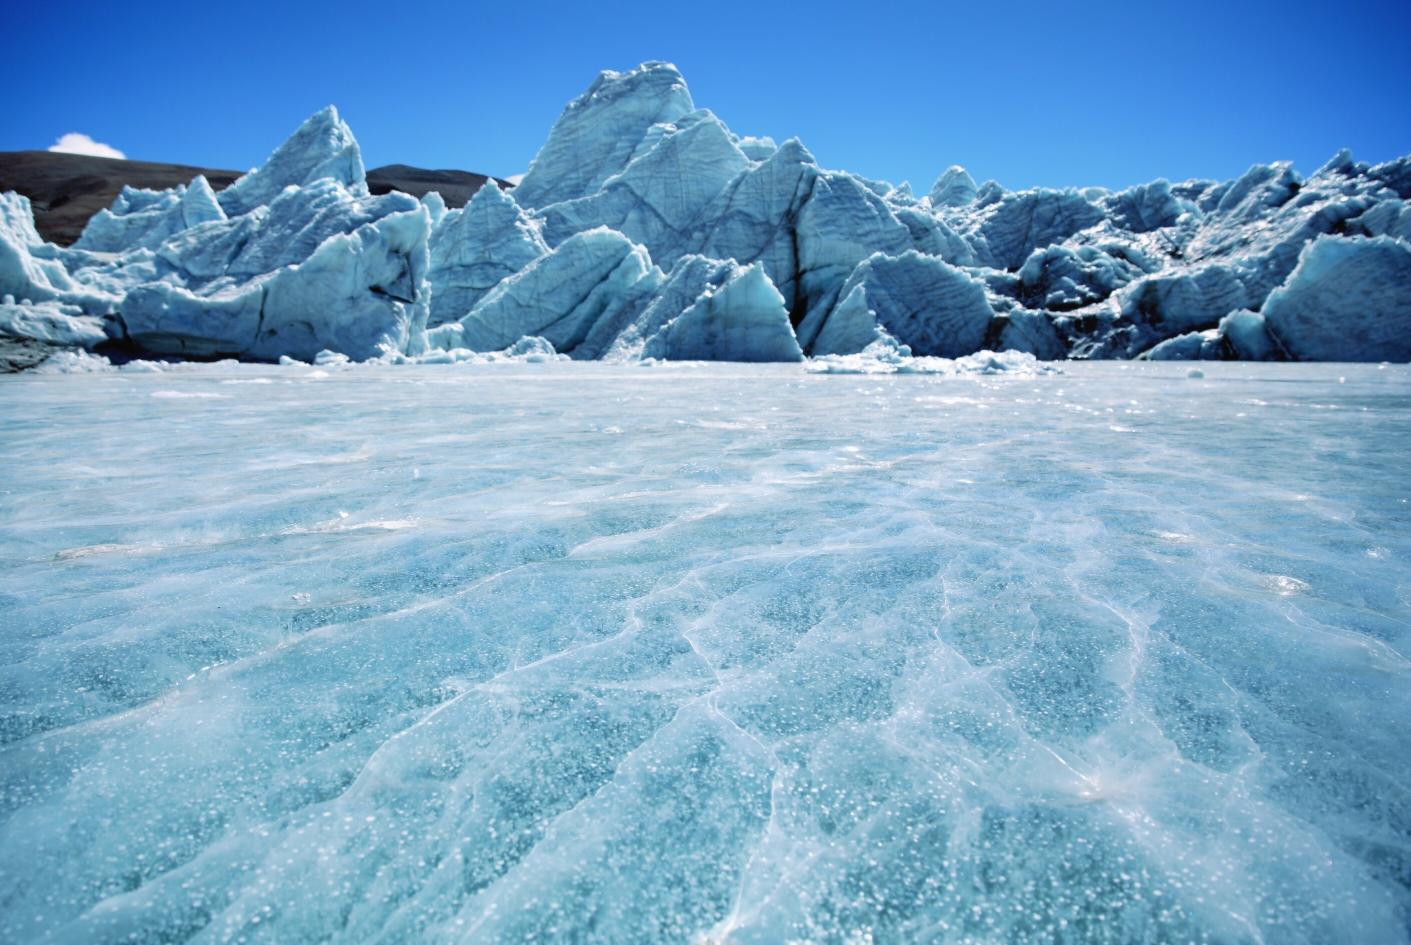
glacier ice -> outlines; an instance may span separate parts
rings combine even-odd
[[[613,229],[602,227],[576,234],[494,288],[458,322],[441,325],[426,333],[430,348],[497,351],[524,337],[542,338],[557,350],[579,358],[765,361],[795,361],[802,357],[783,299],[758,262],[748,267],[694,255],[682,258],[669,274],[654,265],[647,250]]]
[[[441,328],[430,336],[436,346],[462,347],[478,351],[500,350],[525,335],[543,337],[561,351],[569,351],[585,338],[594,325],[630,300],[639,284],[659,274],[644,249],[616,231],[603,227],[576,234],[491,290],[459,322]]]
[[[1385,236],[1339,239],[1322,236],[1307,245],[1288,280],[1265,299],[1261,312],[1268,329],[1286,351],[1296,357],[1309,360],[1359,361],[1374,360],[1411,361],[1411,243]]]
[[[673,65],[651,61],[625,73],[604,71],[582,95],[569,103],[549,134],[548,140],[514,191],[518,202],[529,208],[590,196],[623,170],[661,134],[661,130],[693,112],[695,108],[683,77]]]
[[[1105,216],[1102,209],[1075,190],[1051,190],[1036,189],[998,195],[993,199],[975,200],[973,213],[967,219],[965,233],[982,263],[992,268],[1013,270],[1021,266],[1035,249],[1060,243],[1067,238],[1100,222]]]
[[[780,297],[804,357],[857,354],[884,335],[922,355],[967,355],[983,347],[1027,352],[1042,358],[1366,359],[1402,358],[1395,312],[1408,293],[1393,267],[1351,262],[1306,268],[1296,277],[1305,250],[1319,240],[1343,242],[1347,258],[1371,259],[1358,238],[1383,238],[1411,246],[1411,156],[1371,167],[1342,151],[1306,179],[1286,163],[1256,165],[1234,181],[1161,180],[1116,191],[1103,188],[1007,190],[992,180],[981,185],[962,167],[950,166],[923,197],[909,188],[821,167],[799,140],[737,134],[710,110],[696,107],[681,73],[667,62],[603,74],[566,106],[522,181],[511,190],[489,185],[462,208],[448,208],[438,194],[420,200],[423,227],[402,220],[370,196],[356,138],[332,106],[313,115],[267,161],[217,194],[203,178],[165,192],[127,190],[94,218],[75,247],[44,245],[34,233],[28,207],[16,194],[0,202],[0,290],[30,303],[76,306],[105,326],[102,343],[127,353],[307,359],[324,347],[356,358],[420,356],[426,349],[494,351],[545,331],[552,345],[576,359],[658,357],[650,351],[715,351],[719,358],[791,352],[789,344],[752,348],[750,325],[727,326],[725,348],[683,335],[698,319],[684,320],[654,344],[647,344],[705,290],[697,276],[727,265],[756,266]],[[1305,311],[1292,329],[1290,303],[1274,301],[1260,332],[1240,313],[1259,313],[1277,296],[1313,299],[1311,281],[1356,272],[1361,296],[1379,303]],[[632,245],[630,271],[610,280],[591,266],[605,258],[582,250],[606,229]],[[321,220],[297,236],[266,216],[298,205]],[[267,260],[272,268],[228,266],[239,258]],[[332,193],[345,208],[320,217]],[[541,295],[553,310],[527,312]],[[698,291],[683,299],[684,281],[696,281]],[[12,320],[22,331],[44,317]]]
[[[929,194],[930,203],[935,207],[957,207],[966,205],[975,200],[978,188],[970,174],[960,165],[952,165],[938,177]]]
[[[1142,359],[1155,361],[1176,360],[1218,360],[1220,352],[1220,333],[1218,329],[1208,329],[1201,331],[1193,331],[1162,341],[1141,355]]]
[[[99,211],[89,221],[74,246],[79,249],[108,252],[119,252],[140,248],[154,249],[172,235],[205,222],[224,220],[227,216],[205,177],[198,174],[189,184],[170,191],[156,191],[124,187],[112,206]]]
[[[840,300],[815,330],[810,316],[800,327],[800,334],[809,338],[813,354],[849,354],[858,352],[885,334],[896,339],[920,356],[957,357],[980,351],[995,316],[982,285],[968,274],[936,257],[910,250],[896,257],[878,253],[859,264],[840,290]]]
[[[1139,248],[1113,241],[1105,244],[1085,244],[1074,247],[1053,245],[1034,250],[1017,272],[1019,282],[1014,295],[1039,310],[1062,311],[1076,309],[1108,298],[1118,289],[1145,275],[1158,270],[1161,264]]]
[[[705,290],[692,305],[653,334],[644,345],[643,356],[669,360],[695,360],[761,362],[778,362],[802,360],[802,353],[791,327],[782,296],[769,279],[760,263],[741,268],[731,263],[729,272],[721,286]]]
[[[283,354],[306,360],[328,347],[360,360],[406,349],[424,330],[427,316],[428,214],[417,199],[401,194],[357,198],[334,179],[324,178],[308,186],[283,191],[269,205],[228,221],[214,221],[184,232],[160,247],[155,258],[170,277],[133,286],[123,301],[121,316],[125,337],[145,351],[198,356],[234,355],[272,360]]]
[[[778,151],[778,146],[772,138],[767,136],[746,136],[738,138],[736,144],[752,161],[765,161]]]
[[[1014,351],[975,359],[975,367],[873,351],[808,365],[736,365],[483,362],[474,366],[171,364],[0,382],[0,647],[0,941],[15,942],[640,942],[1405,942],[1411,797],[1410,522],[1404,461],[1411,379],[1405,366],[1204,363],[1197,382],[1182,364],[1066,363],[1060,376]],[[921,366],[952,372],[936,377],[877,374]]]
[[[42,241],[35,228],[32,209],[28,197],[12,192],[0,193],[0,292],[17,300],[20,304],[53,302],[78,306],[90,314],[101,314],[115,305],[119,296],[103,285],[93,286],[94,280],[86,269],[72,275],[64,260],[85,257],[80,252],[64,250]]]
[[[367,192],[364,167],[359,146],[350,128],[340,117],[335,107],[328,106],[307,119],[261,166],[247,173],[221,192],[218,199],[225,212],[234,217],[270,203],[287,187],[308,185],[323,179],[335,180],[356,196],[365,196]]]
[[[802,324],[820,324],[838,303],[843,284],[859,264],[875,253],[898,255],[913,247],[912,233],[897,217],[883,199],[852,175],[830,172],[815,174],[809,197],[800,209],[796,226],[799,307],[803,313]],[[806,335],[800,340],[811,353],[812,338]]]
[[[1161,179],[1149,184],[1141,185],[1104,197],[1101,202],[1116,228],[1135,234],[1141,234],[1177,225],[1188,210],[1188,206],[1173,193],[1169,182]]]
[[[557,243],[569,235],[604,225],[645,246],[655,259],[668,260],[680,253],[687,240],[687,230],[709,209],[737,176],[750,167],[750,160],[738,149],[724,125],[707,111],[695,111],[668,126],[658,126],[651,147],[610,178],[592,195],[549,205],[541,208],[548,242]]]
[[[429,244],[430,257],[429,280],[434,287],[428,323],[433,326],[462,319],[484,295],[508,277],[516,274],[550,251],[537,225],[494,180],[489,180],[473,197],[465,208],[432,213],[433,227]]]
[[[761,263],[792,313],[797,306],[799,269],[797,223],[799,211],[811,195],[817,173],[816,161],[798,139],[788,139],[767,157],[737,177],[721,197],[703,229],[698,252],[709,257]]]
[[[1217,334],[1239,360],[1283,360],[1286,352],[1276,339],[1270,335],[1263,314],[1245,310],[1240,310],[1231,313],[1222,318],[1216,329]]]
[[[719,325],[719,319],[733,313],[703,303],[744,270],[736,263],[693,254],[682,258],[665,274],[656,269],[636,286],[628,303],[618,306],[611,317],[599,319],[574,352],[580,358],[618,361],[667,356],[663,352],[668,339],[661,332],[701,302],[697,316],[672,330],[670,334],[674,348],[693,343],[683,333],[693,324],[713,334],[713,339],[701,338],[696,346],[701,350],[719,349],[718,342],[735,334],[741,342],[754,335],[764,339],[774,335],[788,355],[780,360],[798,360],[798,347],[777,336],[781,327],[792,340],[793,334],[786,311],[781,313],[775,305],[773,295],[766,289],[767,277],[755,277],[756,290],[738,299],[743,302],[754,300],[760,303],[735,309],[740,315],[754,314],[756,325],[741,325],[736,333],[729,325]],[[771,347],[767,345],[752,356],[737,359],[753,361],[774,359],[760,356]],[[732,360],[736,358],[716,356],[708,360]],[[767,312],[770,317],[758,318]]]
[[[349,130],[331,107],[313,116],[260,167],[221,192],[216,201],[203,177],[167,193],[125,189],[112,208],[95,216],[74,248],[45,245],[36,235],[27,199],[10,193],[0,198],[0,289],[23,300],[77,306],[87,314],[107,316],[105,338],[85,337],[89,345],[109,341],[147,352],[195,357],[232,356],[273,361],[283,354],[304,360],[329,347],[358,359],[421,350],[429,307],[429,210],[405,194],[368,195],[357,147]],[[35,319],[11,319],[12,327],[36,324]]]
[[[80,307],[52,301],[17,303],[13,296],[6,295],[0,302],[0,336],[26,338],[57,346],[88,348],[98,347],[108,339],[102,319],[84,314]]]

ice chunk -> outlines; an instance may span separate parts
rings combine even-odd
[[[1135,233],[1144,233],[1176,225],[1183,213],[1187,212],[1188,206],[1173,194],[1169,182],[1161,179],[1150,183],[1130,188],[1106,197],[1101,201],[1109,217],[1117,227]]]
[[[625,73],[603,71],[584,94],[569,103],[549,134],[548,140],[515,190],[517,202],[532,209],[598,192],[605,182],[626,168],[654,125],[670,125],[695,110],[684,80],[675,67],[663,62],[649,62]]]
[[[1218,332],[1230,354],[1242,360],[1282,360],[1286,354],[1279,344],[1270,335],[1263,315],[1249,310],[1239,310],[1226,315],[1218,324]]]
[[[980,200],[967,233],[979,259],[986,264],[1001,269],[1018,269],[1035,249],[1057,243],[1105,219],[1103,209],[1075,190],[1034,189],[1002,195],[986,205]]]
[[[952,165],[937,178],[929,194],[930,202],[933,207],[960,207],[968,204],[976,199],[977,187],[971,175],[960,165]]]
[[[236,216],[273,201],[286,187],[307,185],[324,178],[332,178],[357,196],[366,195],[365,171],[358,144],[350,128],[341,120],[335,107],[330,105],[311,116],[258,168],[249,172],[219,193],[218,200],[227,215]]]
[[[490,352],[475,352],[465,348],[453,347],[432,349],[423,354],[406,358],[404,362],[415,364],[483,364],[506,363],[545,363],[570,360],[567,355],[557,353],[551,343],[541,337],[524,337],[502,351]],[[443,326],[448,329],[453,326]]]
[[[606,180],[594,195],[544,207],[545,237],[553,245],[571,234],[606,225],[647,248],[653,259],[673,260],[693,248],[691,226],[712,215],[706,211],[736,177],[753,166],[723,124],[713,114],[703,110],[685,115],[674,123],[658,127],[649,147],[644,146],[624,169]]]
[[[881,340],[886,333],[869,301],[866,282],[860,281],[846,292],[828,315],[808,318],[799,326],[800,334],[807,340],[810,354],[814,356],[857,353]]]
[[[603,228],[576,234],[520,272],[497,285],[458,323],[459,331],[443,326],[431,339],[433,344],[468,348],[474,351],[499,351],[524,336],[541,336],[559,350],[570,354],[599,320],[636,301],[663,278],[645,250],[616,231]]]
[[[165,277],[134,286],[123,299],[122,316],[128,338],[147,351],[208,357],[219,354],[273,360],[284,354],[307,361],[326,347],[360,360],[417,345],[426,324],[429,214],[415,198],[396,193],[378,197],[357,196],[327,177],[309,186],[286,190],[267,207],[229,221],[208,223],[179,234],[160,248],[160,258],[170,270]]]
[[[682,258],[663,276],[653,273],[635,288],[630,299],[596,321],[582,343],[575,348],[575,357],[618,361],[639,359],[648,340],[702,298],[718,289],[739,272],[739,264],[694,254]]]
[[[422,203],[426,207],[433,230],[440,225],[448,213],[448,209],[444,199],[439,192],[433,190],[424,194],[421,199]],[[486,184],[495,183],[493,179],[487,180]]]
[[[1349,233],[1373,236],[1392,236],[1411,243],[1411,206],[1403,199],[1382,199],[1349,223]]]
[[[893,203],[889,197],[889,203],[895,216],[910,232],[913,248],[922,253],[939,257],[955,265],[967,266],[976,264],[975,252],[968,242],[944,220],[919,206]]]
[[[746,154],[752,161],[762,161],[767,160],[777,152],[778,147],[773,139],[767,136],[758,137],[754,136],[745,136],[737,139],[736,143],[742,152]]]
[[[121,294],[121,285],[90,273],[71,275],[66,261],[82,259],[84,254],[65,251],[43,242],[35,228],[31,205],[28,198],[15,192],[0,193],[0,294],[10,295],[22,302],[59,302],[77,305],[90,314],[99,314],[113,310]]]
[[[1189,332],[1160,342],[1142,355],[1143,359],[1157,361],[1214,360],[1219,358],[1221,337],[1218,329],[1208,329],[1203,331]]]
[[[154,249],[172,235],[201,223],[224,220],[226,216],[204,175],[197,175],[190,184],[162,192],[124,187],[112,206],[101,210],[90,219],[74,247],[80,249],[108,252],[121,252],[137,248]]]
[[[327,349],[322,349],[314,356],[312,364],[322,367],[329,366],[341,366],[351,363],[351,359],[343,353]]]
[[[22,300],[49,301],[58,298],[71,284],[67,271],[60,263],[35,259],[31,250],[43,243],[35,228],[33,214],[28,197],[14,192],[0,193],[0,292]]]
[[[910,251],[898,256],[875,254],[858,266],[846,282],[839,305],[816,327],[809,321],[800,326],[800,336],[807,339],[811,355],[856,353],[879,337],[879,327],[917,355],[952,358],[973,353],[982,348],[994,316],[983,286],[963,271],[937,258]]]
[[[1407,155],[1367,169],[1366,173],[1369,178],[1379,183],[1403,200],[1411,200],[1411,155]]]
[[[0,335],[39,341],[47,344],[91,348],[109,340],[102,320],[94,316],[84,315],[81,308],[53,301],[37,302],[30,304],[15,303],[8,295],[8,301],[0,302]]]
[[[799,272],[799,293],[804,304],[804,324],[820,324],[833,307],[846,280],[859,263],[878,252],[888,255],[899,255],[914,247],[911,233],[885,201],[852,175],[838,172],[822,172],[816,175],[809,195],[799,212],[795,228]],[[807,347],[813,339],[801,327],[800,341]]]
[[[117,370],[106,356],[92,354],[88,351],[80,349],[58,351],[32,370],[38,374],[87,374],[112,372]]]
[[[566,360],[566,357],[557,353],[553,345],[544,338],[535,336],[522,338],[503,351],[503,356],[508,359],[522,360],[528,363],[536,363],[557,360]]]
[[[1284,205],[1297,193],[1302,181],[1287,161],[1263,165],[1254,165],[1243,175],[1229,184],[1224,190],[1212,211],[1228,221],[1250,222],[1266,215],[1272,210]]]
[[[709,257],[747,262],[759,261],[783,296],[787,307],[793,312],[797,296],[798,259],[796,229],[799,212],[811,194],[818,171],[814,158],[797,138],[790,138],[765,160],[738,177],[712,208],[712,218],[702,226],[705,231],[699,252]]]
[[[430,325],[460,320],[495,286],[550,251],[540,234],[539,226],[522,211],[512,194],[502,191],[493,179],[480,188],[464,209],[447,212],[432,233],[430,244],[431,264],[429,279],[434,289],[431,301]]]
[[[1122,291],[1120,300],[1121,310],[1124,315],[1163,334],[1181,333],[1213,324],[1231,311],[1247,307],[1251,301],[1243,283],[1229,267],[1218,265],[1168,275],[1160,274],[1141,279]]]
[[[1346,238],[1323,236],[1308,245],[1285,285],[1270,294],[1261,311],[1270,333],[1294,358],[1337,361],[1411,361],[1411,244],[1390,237]]]
[[[583,340],[575,349],[575,357],[618,361],[639,359],[647,341],[704,295],[722,286],[736,270],[737,264],[694,254],[681,258],[665,276],[653,272],[634,288],[627,300],[596,320]]]
[[[913,357],[908,349],[886,335],[859,352],[846,355],[827,355],[811,359],[805,369],[811,373],[828,374],[913,374],[955,376],[1007,374],[1017,376],[1033,376],[1062,373],[1058,367],[1041,363],[1030,353],[1014,351],[999,352],[981,351],[959,358]]]
[[[747,267],[734,267],[721,288],[708,290],[688,309],[660,329],[645,345],[643,356],[672,360],[705,360],[755,362],[802,361],[802,353],[792,330],[783,298],[770,281],[761,264],[755,263]]]
[[[1019,269],[1020,297],[1028,304],[1051,311],[1063,311],[1106,299],[1115,291],[1142,276],[1160,270],[1162,262],[1152,258],[1139,247],[1112,242],[1097,245],[1085,244],[1076,246],[1058,245],[1036,249]]]
[[[1031,354],[1042,360],[1058,360],[1067,357],[1066,346],[1054,327],[1053,320],[1047,313],[1020,308],[1013,308],[1002,313],[998,312],[990,333],[994,335],[997,329],[998,342],[996,346],[1002,351],[1012,351]]]

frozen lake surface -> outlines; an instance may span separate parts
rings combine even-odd
[[[327,370],[244,367],[186,373],[3,378],[0,399],[0,942],[913,942],[1404,943],[1411,904],[1411,380],[1407,367],[1233,364],[1147,365],[1106,363],[1039,377],[816,376],[796,367],[535,365]]]

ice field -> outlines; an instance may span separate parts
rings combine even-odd
[[[0,388],[0,942],[220,942],[1245,943],[1396,943],[1411,933],[1411,368],[1371,365],[1067,363],[1060,374],[975,376],[819,375],[799,365],[616,365],[556,362],[411,367],[208,367],[185,372],[5,377]]]

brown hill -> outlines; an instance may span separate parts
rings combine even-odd
[[[429,170],[401,164],[393,164],[372,169],[367,172],[368,187],[373,194],[383,194],[396,190],[419,197],[431,191],[438,191],[449,207],[463,207],[489,178],[485,175],[459,170]],[[497,183],[503,188],[513,187],[508,181],[496,178]]]
[[[198,174],[203,174],[217,192],[230,184],[244,172],[173,164],[115,159],[42,151],[0,152],[0,192],[14,190],[29,197],[34,210],[36,226],[42,238],[66,246],[77,240],[91,214],[110,205],[124,185],[159,190],[187,183]],[[372,169],[366,174],[370,191],[378,195],[397,190],[419,197],[432,190],[439,191],[449,207],[462,207],[489,177],[461,170],[430,170],[397,164]],[[506,181],[499,180],[501,187],[513,186]]]

